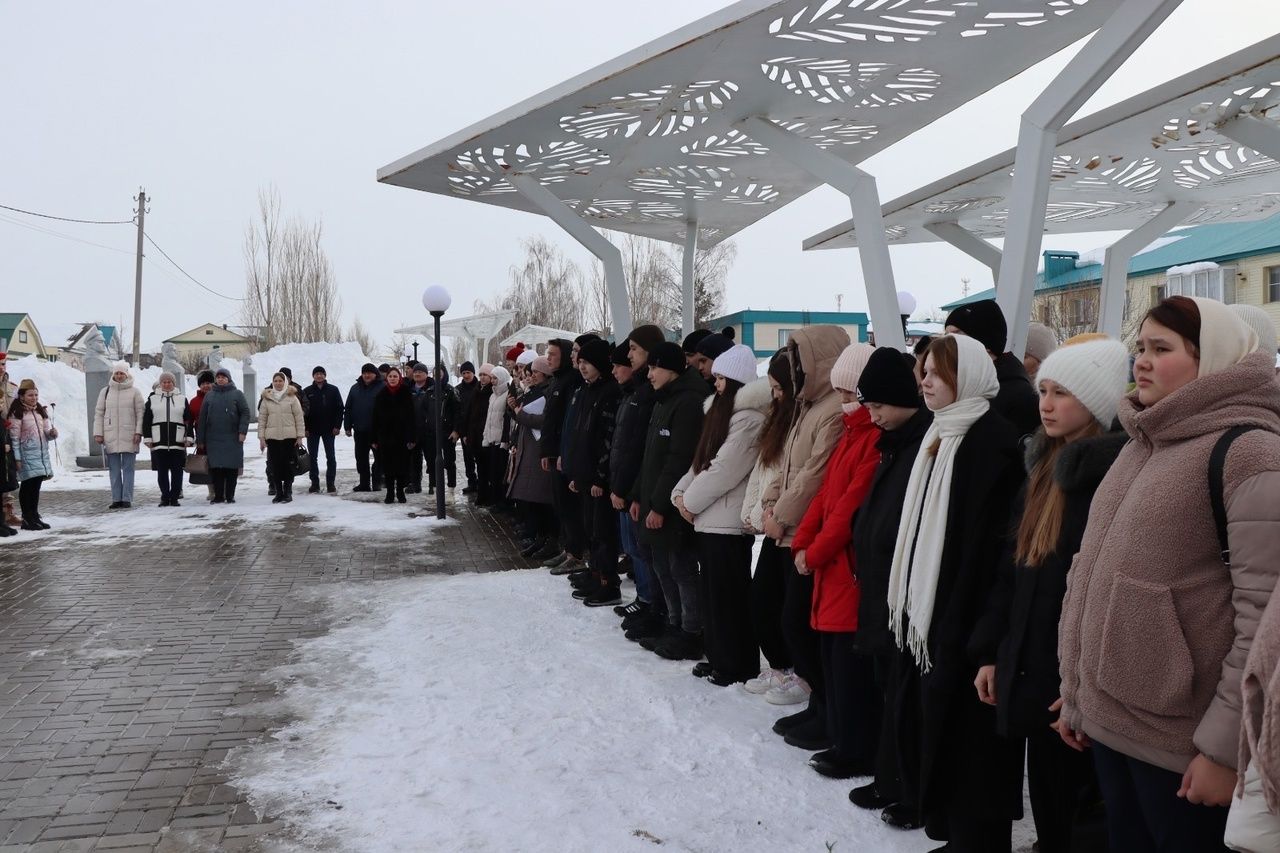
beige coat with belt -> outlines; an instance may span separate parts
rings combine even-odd
[[[796,528],[821,485],[827,462],[843,432],[841,398],[830,383],[830,372],[837,359],[850,342],[848,334],[838,326],[818,325],[803,328],[793,333],[789,345],[794,378],[803,371],[803,383],[799,388],[794,422],[789,432],[783,461],[778,478],[764,489],[760,499],[765,506],[772,504],[774,516],[786,531],[779,545],[790,546]]]
[[[1280,397],[1271,356],[1256,352],[1230,368],[1195,380],[1147,409],[1133,396],[1121,403],[1120,420],[1131,438],[1095,493],[1082,545],[1072,565],[1058,630],[1064,720],[1073,728],[1126,755],[1181,773],[1198,752],[1223,766],[1236,768],[1242,721],[1241,676],[1257,627],[1280,573]],[[1221,433],[1238,424],[1260,427],[1235,439],[1225,463],[1224,486],[1231,564],[1229,569],[1220,558],[1208,487],[1208,459]]]
[[[278,401],[272,396],[272,389],[263,390],[259,403],[258,435],[260,440],[297,440],[305,437],[304,413],[296,391],[292,386],[287,386],[284,396]]]

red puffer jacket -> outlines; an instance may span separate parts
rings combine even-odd
[[[814,587],[811,611],[811,628],[831,632],[853,632],[857,630],[859,591],[852,562],[851,541],[851,520],[870,490],[880,454],[876,447],[880,432],[871,421],[868,410],[861,407],[854,412],[843,416],[844,432],[830,459],[819,491],[808,508],[796,532],[791,546],[793,552],[804,551],[807,564],[813,571]]]

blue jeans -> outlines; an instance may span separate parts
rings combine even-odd
[[[133,494],[136,453],[108,453],[106,456],[109,469],[113,502],[132,502]]]
[[[624,510],[618,513],[619,518],[620,542],[623,552],[630,557],[638,600],[648,603],[652,602],[652,592],[649,559],[649,547],[641,545],[636,534],[636,523],[632,521],[628,511]]]
[[[326,486],[333,486],[336,478],[335,438],[330,430],[320,435],[313,433],[309,434],[306,439],[310,461],[310,480],[317,485],[319,481],[318,456],[319,443],[323,442],[326,460]]]

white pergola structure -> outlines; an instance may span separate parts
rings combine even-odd
[[[557,338],[571,340],[575,339],[580,333],[536,324],[527,324],[498,342],[500,347],[508,348],[514,346],[519,342],[523,342],[528,346],[532,347]]]
[[[472,358],[481,358],[480,354],[487,352],[489,341],[500,333],[502,329],[516,317],[516,311],[505,310],[444,320],[440,327],[441,337],[464,338],[468,341],[468,352]],[[394,334],[421,335],[433,341],[434,325],[429,323],[422,325],[395,329]]]
[[[1109,73],[1180,0],[742,0],[379,169],[379,182],[547,215],[602,261],[614,328],[624,334],[631,322],[620,252],[592,226],[684,244],[683,327],[692,330],[695,251],[728,238],[823,183],[845,193],[864,234],[879,230],[880,205],[875,179],[855,165],[1070,44],[1103,27],[1072,65],[1093,80]],[[860,259],[872,319],[890,345],[903,345],[887,240],[864,238]]]
[[[1280,210],[1280,36],[1275,36],[1065,127],[1051,156],[1042,221],[1045,234],[1128,230],[1105,254],[1099,330],[1116,337],[1122,327],[1129,260],[1155,239],[1176,226],[1266,218]],[[1034,269],[1011,280],[1005,274],[1014,246],[1008,242],[1002,255],[987,239],[1011,235],[1017,182],[1014,173],[1016,150],[1010,150],[884,205],[883,224],[893,245],[944,240],[992,269],[999,297],[1013,328],[1020,325],[1019,347],[1023,344],[1034,288]],[[851,220],[808,239],[806,250],[856,246],[860,233]]]

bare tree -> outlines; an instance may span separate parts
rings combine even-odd
[[[357,343],[360,347],[362,354],[370,358],[377,349],[377,345],[371,334],[357,316],[352,322],[346,336],[348,340]]]
[[[681,325],[683,298],[683,249],[650,239],[629,234],[624,236],[620,247],[633,325],[654,324],[664,328],[673,328]],[[729,241],[696,252],[694,267],[694,318],[696,326],[703,327],[721,311],[728,275],[736,258],[736,246]],[[608,293],[601,266],[597,261],[592,267],[589,287],[591,319],[601,329],[609,328]]]
[[[448,357],[451,361],[452,368],[461,364],[469,358],[469,341],[465,338],[455,338],[451,340]],[[482,361],[486,360],[482,356]]]
[[[297,217],[281,223],[280,199],[276,188],[260,189],[258,216],[246,229],[244,244],[246,271],[246,296],[243,317],[244,325],[261,327],[260,345],[266,348],[282,343],[338,340],[342,334],[339,323],[340,309],[335,276],[322,244],[323,228],[320,222],[309,223]]]
[[[582,271],[573,261],[565,257],[559,248],[542,237],[533,237],[524,242],[525,258],[522,264],[511,268],[509,285],[506,291],[492,303],[481,301],[476,302],[478,311],[514,310],[516,315],[503,332],[531,323],[569,330],[579,330],[584,324],[584,292]]]
[[[185,372],[189,374],[198,374],[201,370],[206,369],[209,350],[192,350],[180,354],[178,358],[178,362]]]

